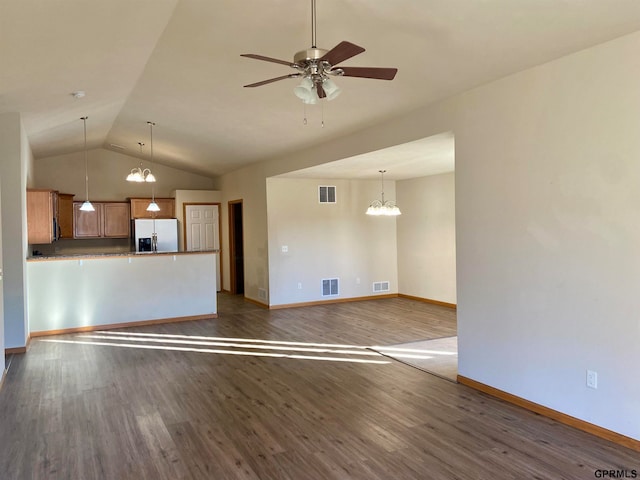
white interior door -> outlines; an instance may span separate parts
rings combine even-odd
[[[185,227],[186,235],[185,242],[187,251],[220,250],[219,221],[219,205],[211,204],[205,205],[185,205]],[[216,255],[216,273],[217,289],[221,290],[220,265],[220,254]]]

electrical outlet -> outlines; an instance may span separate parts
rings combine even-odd
[[[586,383],[587,387],[595,389],[597,389],[597,372],[589,370],[587,370],[586,379]]]
[[[298,282],[297,287],[300,291],[302,288],[302,283],[300,282]]]
[[[282,245],[281,248],[281,252],[284,253],[288,253],[288,246],[286,245]]]

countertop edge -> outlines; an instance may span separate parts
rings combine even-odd
[[[125,258],[129,257],[136,258],[140,258],[160,256],[179,255],[193,255],[219,253],[219,250],[204,250],[202,251],[187,251],[165,252],[132,252],[110,253],[77,254],[61,255],[40,255],[27,257],[27,262],[56,261],[61,260],[92,259],[117,258]]]

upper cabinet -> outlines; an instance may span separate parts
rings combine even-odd
[[[74,194],[68,194],[58,193],[58,226],[59,238],[73,238],[74,234],[73,223],[73,202]]]
[[[172,198],[154,198],[161,211],[155,212],[147,211],[147,208],[152,199],[150,198],[130,198],[131,208],[131,218],[134,219],[140,218],[147,219],[156,218],[160,219],[171,218],[175,218],[175,200]]]
[[[78,239],[87,238],[128,238],[130,234],[130,216],[129,203],[125,202],[92,202],[95,211],[89,212],[80,210],[82,202],[73,202],[74,228],[74,238]]]
[[[28,244],[44,244],[51,243],[60,238],[73,238],[73,194],[63,194],[54,190],[44,189],[27,189],[27,206]]]
[[[96,202],[92,202],[95,211],[81,211],[82,202],[74,202],[73,207],[74,223],[74,238],[96,238],[102,236],[102,204]]]
[[[51,243],[58,238],[57,219],[58,214],[57,209],[57,192],[52,190],[27,189],[27,208],[28,244],[44,244]]]
[[[110,238],[127,238],[130,234],[130,207],[129,203],[123,202],[102,203],[103,223],[103,237]]]

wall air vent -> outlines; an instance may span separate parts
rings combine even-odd
[[[336,186],[319,186],[319,203],[336,203]]]
[[[339,282],[338,278],[333,278],[329,279],[322,279],[322,297],[331,296],[335,296],[339,295]]]
[[[374,282],[373,285],[373,292],[376,293],[382,292],[386,292],[390,291],[390,282],[388,281],[383,281],[379,282]]]

